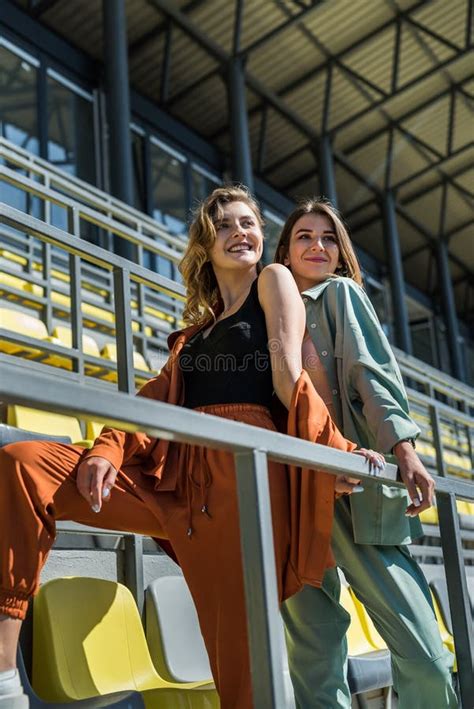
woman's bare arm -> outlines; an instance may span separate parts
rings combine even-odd
[[[301,354],[306,318],[304,305],[294,280],[287,268],[280,264],[273,264],[266,267],[260,275],[258,285],[259,299],[265,314],[274,388],[277,395],[285,406],[289,408],[294,387],[302,371],[302,359]]]

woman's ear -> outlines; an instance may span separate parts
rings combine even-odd
[[[283,260],[283,264],[286,266],[290,266],[290,260],[288,255],[286,255]]]

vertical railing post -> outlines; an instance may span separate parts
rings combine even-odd
[[[125,583],[132,593],[134,597],[141,615],[143,614],[144,602],[144,581],[143,558],[143,538],[139,535],[134,534],[132,535],[125,535],[124,539],[125,555]]]
[[[114,286],[115,320],[117,353],[118,390],[128,393],[135,393],[135,388],[133,358],[133,340],[131,316],[130,277],[130,273],[128,269],[117,267],[113,270]]]
[[[452,623],[458,670],[459,683],[461,698],[461,706],[466,708],[474,706],[474,655],[472,619],[464,565],[462,545],[456,503],[455,493],[437,493],[437,500],[440,530]]]
[[[83,337],[81,302],[81,260],[78,256],[70,252],[69,257],[70,285],[71,309],[71,325],[72,347],[78,351],[78,356],[73,359],[73,370],[78,372],[80,376],[84,376],[84,356],[82,343]],[[68,231],[76,237],[80,239],[80,216],[77,208],[70,208],[68,211]]]
[[[267,461],[266,453],[254,450],[247,452],[234,454],[236,467],[243,569],[247,616],[253,696],[254,706],[269,709],[283,709],[285,705],[284,694],[283,673],[278,594],[277,587]]]

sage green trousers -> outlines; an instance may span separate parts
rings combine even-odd
[[[399,709],[453,709],[459,706],[451,681],[453,657],[442,644],[427,582],[420,568],[405,546],[358,545],[354,543],[348,498],[342,498],[337,502],[332,543],[337,563],[357,596],[365,606],[377,629],[391,651],[394,688],[398,693]],[[283,604],[282,609],[288,652],[289,665],[298,709],[351,708],[351,697],[346,677],[347,663],[347,645],[345,634],[350,622],[350,616],[339,603],[340,585],[337,569],[330,569],[326,572],[322,589],[307,586]]]

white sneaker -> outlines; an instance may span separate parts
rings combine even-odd
[[[29,705],[29,701],[28,696],[23,693],[23,689],[19,677],[18,670],[15,669],[0,673],[0,709],[28,709]]]

